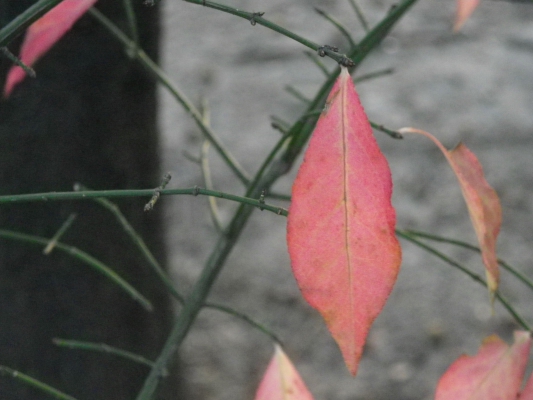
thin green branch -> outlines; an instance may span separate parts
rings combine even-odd
[[[19,35],[30,25],[58,4],[64,0],[41,0],[31,6],[0,30],[0,47],[4,47]]]
[[[95,258],[81,250],[73,246],[66,245],[62,243],[58,242],[55,246],[58,250],[62,251],[70,255],[99,272],[118,286],[127,293],[147,311],[152,311],[153,307],[149,300],[148,300],[133,287],[110,268]],[[43,246],[47,245],[50,240],[45,238],[2,229],[0,229],[0,237],[6,239],[20,241],[36,245]]]
[[[138,51],[139,47],[139,36],[136,16],[132,2],[132,0],[123,0],[123,4],[127,19],[129,31],[132,43],[131,47],[127,49],[127,53],[130,58],[134,58]]]
[[[0,47],[0,52],[7,58],[16,65],[22,68],[27,75],[32,78],[35,78],[36,76],[35,70],[29,66],[23,63],[20,59],[10,52],[8,48],[6,47]]]
[[[316,54],[305,50],[304,55],[305,55],[323,72],[326,77],[330,76],[329,75],[329,72],[326,66]]]
[[[213,309],[222,312],[226,313],[242,320],[261,332],[270,337],[271,340],[282,345],[284,344],[277,335],[271,330],[267,328],[263,325],[257,322],[245,314],[239,312],[232,308],[218,304],[208,302],[204,303],[204,307]]]
[[[224,161],[235,174],[243,184],[247,185],[250,180],[248,174],[211,129],[203,123],[201,114],[163,71],[159,67],[156,63],[152,61],[142,49],[139,49],[135,55],[137,59],[140,63],[157,81],[161,83],[192,117],[202,133],[213,145]],[[119,30],[116,25],[96,9],[92,8],[88,12],[107,28],[114,37],[124,44],[126,49],[132,48],[133,44],[131,40]]]
[[[478,275],[472,272],[468,269],[462,265],[454,261],[445,255],[434,248],[418,240],[405,231],[396,230],[396,234],[401,237],[413,243],[436,256],[459,270],[471,278],[478,283],[479,283],[486,287],[486,282]]]
[[[141,364],[145,365],[151,368],[154,364],[153,362],[140,355],[127,351],[102,343],[98,343],[74,340],[69,340],[57,338],[53,338],[53,343],[58,346],[73,349],[84,350],[104,353],[116,356]]]
[[[161,190],[164,190],[170,181],[171,179],[171,175],[168,171],[164,176],[160,184],[155,190],[149,202],[145,204],[144,209],[145,212],[148,212],[152,210],[159,199],[161,195]]]
[[[487,284],[483,278],[469,270],[457,262],[440,252],[436,249],[420,241],[406,231],[396,230],[396,234],[406,240],[407,240],[421,248],[439,258],[453,267],[459,270],[486,288]],[[520,326],[529,331],[532,329],[527,322],[522,318],[506,298],[497,291],[496,290],[495,297],[511,315]]]
[[[352,58],[357,67],[367,55],[371,51],[376,48],[389,33],[398,21],[410,7],[414,5],[419,0],[403,0],[402,2],[395,4],[395,7],[391,8],[386,17],[367,33],[356,49]]]
[[[8,376],[22,382],[23,383],[34,388],[51,397],[62,400],[76,400],[75,398],[60,391],[34,378],[23,373],[5,366],[0,365],[0,375]]]
[[[481,254],[481,249],[478,247],[465,242],[449,238],[428,234],[428,233],[411,230],[405,230],[404,232],[410,235],[419,237],[439,242],[455,245]],[[511,266],[502,259],[498,258],[497,261],[500,266],[501,266],[513,275],[520,281],[527,286],[533,291],[533,281],[520,272],[519,270]]]
[[[259,190],[259,185],[265,174],[268,168],[269,168],[277,154],[288,145],[292,133],[288,132],[283,136],[280,139],[272,149],[261,165],[256,174],[253,182],[248,190],[247,194],[249,194],[270,188],[270,185]]]
[[[285,201],[291,201],[291,196],[290,194],[280,193],[276,193],[272,192],[268,194],[268,197],[273,199]]]
[[[373,79],[387,75],[393,74],[395,69],[391,68],[387,68],[387,69],[380,70],[356,77],[353,79],[354,83],[361,83],[361,82]]]
[[[288,123],[279,117],[274,115],[270,116],[272,122],[271,123],[272,128],[273,128],[279,131],[284,135],[287,134],[288,131],[290,127],[289,123]]]
[[[285,88],[286,91],[300,101],[306,104],[308,104],[312,101],[311,100],[307,98],[299,91],[291,85],[286,85]]]
[[[348,0],[355,12],[357,16],[357,17],[366,33],[369,31],[369,26],[367,21],[361,9],[356,0]]]
[[[346,55],[336,52],[332,49],[324,46],[319,45],[280,26],[262,17],[264,13],[260,12],[248,12],[235,8],[210,1],[204,0],[183,0],[189,3],[200,5],[237,16],[245,19],[251,22],[252,25],[261,25],[292,39],[317,52],[320,51],[322,55],[327,56],[339,63],[345,63],[349,62]]]
[[[11,195],[0,196],[0,204],[13,203],[32,202],[41,201],[88,200],[96,198],[114,198],[137,197],[150,197],[154,194],[154,189],[141,189],[139,190],[111,190],[93,191],[71,192],[56,192],[29,194]],[[273,212],[278,215],[287,215],[287,210],[281,207],[261,203],[256,199],[240,196],[218,191],[205,189],[206,188],[192,187],[194,188],[174,189],[167,189],[159,191],[161,195],[191,195],[195,196],[202,195],[211,196],[241,203]]]
[[[191,162],[199,165],[200,163],[200,159],[198,156],[194,155],[190,152],[188,150],[184,150],[183,149],[182,154],[185,158],[186,159]]]
[[[371,127],[384,133],[395,139],[403,139],[403,135],[400,132],[389,129],[384,126],[385,125],[374,123],[376,122],[369,121],[371,126]]]
[[[338,29],[341,34],[345,37],[349,44],[351,50],[355,49],[357,45],[351,35],[345,27],[336,19],[328,13],[320,9],[315,7],[315,11],[320,15],[323,17]]]
[[[213,186],[210,169],[208,155],[210,142],[204,141],[201,149],[200,162],[204,184],[208,190],[212,190]],[[220,217],[218,206],[215,197],[209,196],[208,199],[209,203],[209,207],[211,218],[216,229],[219,233],[223,231],[223,226]]]
[[[75,213],[72,213],[62,225],[58,231],[56,233],[50,240],[46,246],[43,250],[43,254],[47,255],[51,253],[56,245],[57,243],[64,234],[71,226],[75,220],[77,216]]]
[[[203,179],[206,189],[212,190],[214,186],[212,181],[210,165],[209,164],[209,153],[210,141],[205,140],[202,145],[199,160]],[[211,218],[217,232],[222,232],[223,230],[222,224],[216,198],[209,196],[208,199]],[[208,104],[206,100],[203,100],[201,110],[202,120],[206,126],[210,126],[210,112]]]

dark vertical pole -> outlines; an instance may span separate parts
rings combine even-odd
[[[146,367],[105,355],[55,347],[51,340],[56,337],[106,343],[155,359],[168,332],[173,315],[169,297],[136,249],[110,214],[93,203],[49,203],[0,206],[0,228],[51,237],[73,211],[79,216],[62,240],[88,252],[112,267],[153,302],[153,313],[147,312],[102,276],[69,256],[55,252],[45,257],[40,248],[0,239],[0,363],[33,376],[80,399],[133,399],[148,372]],[[157,186],[162,176],[159,167],[155,84],[134,61],[129,60],[123,48],[92,18],[86,14],[54,48],[35,65],[38,79],[27,79],[16,88],[9,100],[0,100],[0,194],[72,190],[75,181],[96,189],[145,188]],[[147,214],[143,212],[144,199],[120,201],[119,206],[161,261],[165,262],[160,207]],[[141,46],[157,60],[159,27],[157,7],[143,7],[140,0],[135,0]],[[43,396],[8,377],[0,377],[0,398],[7,400],[39,399]],[[100,0],[97,7],[127,32],[128,26],[122,0]],[[1,21],[8,21],[33,2],[21,0],[0,0]],[[175,385],[170,385],[165,392],[169,399],[179,399]],[[1,59],[0,77],[3,81],[10,62]],[[16,42],[9,47],[16,53]]]

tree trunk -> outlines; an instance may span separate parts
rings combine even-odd
[[[134,399],[149,368],[107,354],[56,347],[52,341],[53,337],[105,343],[155,359],[168,333],[173,314],[169,296],[148,266],[143,257],[111,214],[93,201],[78,202],[43,202],[0,206],[0,228],[51,238],[71,213],[77,213],[77,219],[61,240],[89,253],[111,267],[151,301],[155,311],[148,312],[115,285],[94,269],[57,249],[47,256],[43,255],[41,247],[0,238],[0,364],[26,373],[79,399]],[[0,195],[72,190],[74,182],[79,182],[93,189],[156,188],[161,179],[156,121],[156,100],[155,85],[136,62],[129,59],[121,45],[90,15],[85,15],[63,39],[35,65],[37,79],[27,78],[17,86],[8,100],[0,100]],[[150,214],[142,211],[147,199],[130,199],[117,202],[124,214],[161,262],[165,263],[161,217],[159,204]],[[157,59],[159,30],[157,7],[144,7],[141,0],[135,0],[141,45],[153,59]],[[0,399],[20,400],[45,398],[43,394],[10,377],[0,377]],[[128,33],[128,27],[123,2],[118,0],[100,0],[97,4],[99,9]],[[5,24],[34,2],[25,0],[0,0],[0,23]],[[177,384],[168,384],[164,391],[165,399],[179,399]],[[11,62],[1,59],[0,76],[2,83]],[[20,40],[8,46],[16,54]],[[177,382],[173,376],[167,382]]]

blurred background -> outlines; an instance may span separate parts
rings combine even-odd
[[[411,126],[430,131],[450,149],[462,140],[479,157],[488,181],[500,194],[504,218],[498,246],[499,256],[531,276],[533,157],[533,8],[532,4],[485,0],[459,34],[452,34],[455,0],[426,0],[417,2],[382,45],[361,66],[355,77],[390,67],[395,73],[356,85],[369,118],[392,129]],[[498,302],[492,316],[487,290],[456,270],[409,243],[403,242],[403,263],[399,279],[385,309],[372,328],[357,378],[350,377],[338,349],[317,313],[303,301],[291,273],[285,241],[285,218],[256,210],[209,298],[244,312],[275,331],[316,399],[432,399],[439,376],[463,352],[475,353],[483,338],[495,332],[509,341],[518,326]],[[311,99],[324,80],[321,71],[304,55],[305,47],[268,29],[233,16],[184,2],[164,1],[163,68],[195,104],[207,103],[211,126],[250,174],[255,172],[281,134],[270,126],[272,115],[293,123],[306,106],[285,90],[289,84]],[[394,197],[399,229],[416,229],[477,244],[457,182],[440,151],[427,139],[414,135],[399,141],[378,132],[374,133],[390,163],[395,187]],[[216,311],[204,310],[181,349],[186,377],[195,399],[251,399],[274,349],[270,339],[241,321]],[[208,198],[183,196],[164,199],[172,275],[181,291],[187,292],[195,282],[218,236],[208,211]],[[223,3],[249,11],[263,11],[266,18],[315,42],[338,46],[343,53],[348,45],[336,29],[313,9],[317,6],[343,23],[358,41],[365,35],[348,0],[241,0],[227,0]],[[203,140],[192,120],[166,92],[161,91],[164,168],[172,173],[171,187],[204,186],[200,166],[189,159],[199,155]],[[501,291],[531,323],[533,294],[508,274],[502,271]],[[244,189],[212,149],[209,159],[215,189],[243,195]],[[435,246],[483,277],[483,268],[479,254],[448,246]],[[377,23],[395,2],[382,0],[358,0],[371,26]],[[237,206],[218,200],[222,221],[227,222]],[[295,170],[274,187],[278,192],[289,193]],[[331,71],[336,65],[332,60],[322,59]],[[288,207],[288,203],[271,199],[271,203]]]

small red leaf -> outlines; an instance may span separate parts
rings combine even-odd
[[[482,167],[476,156],[462,142],[455,148],[449,151],[432,135],[424,131],[412,128],[401,128],[400,133],[414,133],[421,134],[431,139],[443,153],[453,170],[459,181],[463,195],[467,205],[469,213],[482,253],[482,259],[485,266],[488,287],[492,297],[497,289],[499,280],[499,270],[496,252],[496,243],[501,224],[502,216],[501,206],[497,193],[485,180]]]
[[[257,391],[255,400],[314,400],[310,392],[309,392],[300,376],[289,359],[278,345],[276,345],[274,354],[269,364]]]
[[[288,219],[288,246],[293,272],[304,297],[308,303],[320,312],[339,347],[350,372],[355,376],[370,326],[382,309],[395,283],[401,261],[401,250],[394,232],[396,217],[391,202],[392,184],[389,166],[378,146],[348,71],[344,67],[327,100],[326,106],[318,121],[292,189],[292,198]]]
[[[19,57],[24,64],[30,66],[53,46],[73,25],[89,8],[95,4],[97,0],[65,0],[59,4],[31,25],[28,29],[22,45]],[[21,67],[15,66],[8,73],[4,90],[4,96],[8,97],[15,86],[24,79],[25,73]]]
[[[437,387],[435,400],[516,400],[519,391],[529,355],[531,341],[529,332],[520,331],[514,333],[515,343],[510,347],[498,337],[494,335],[485,339],[478,353],[474,356],[463,355],[455,361],[441,378]]]
[[[458,32],[471,15],[476,8],[479,4],[480,0],[457,0],[456,17],[455,16],[454,29],[453,27],[454,32]]]

